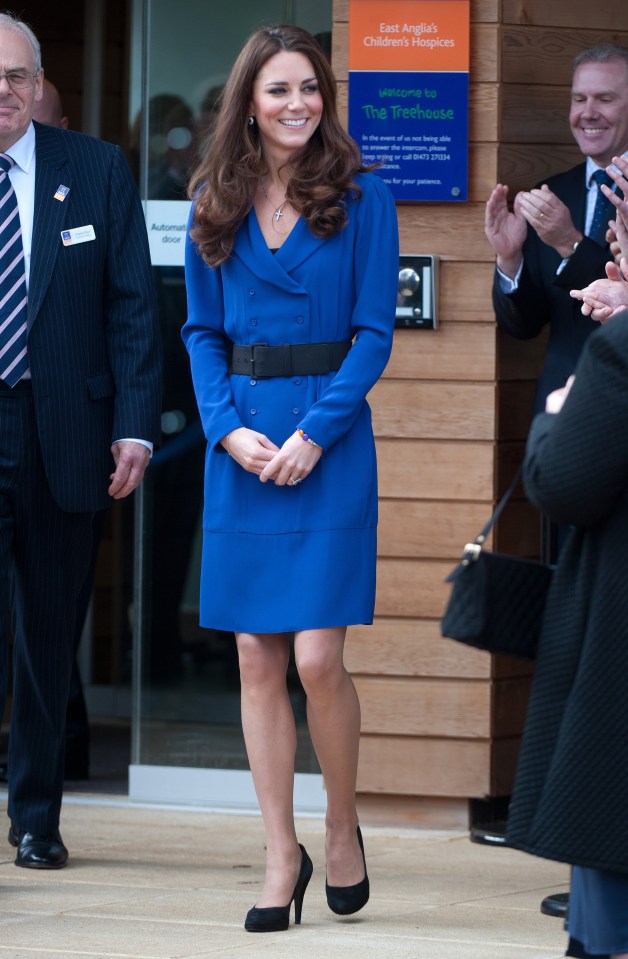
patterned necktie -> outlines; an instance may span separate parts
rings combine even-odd
[[[606,233],[608,229],[608,220],[614,217],[614,207],[610,200],[607,199],[600,188],[603,183],[612,188],[613,182],[604,169],[598,169],[591,175],[598,187],[596,202],[593,216],[588,233],[589,237],[602,246],[606,246]]]
[[[8,174],[14,163],[10,157],[0,153],[0,379],[13,388],[29,367],[26,353],[27,335],[27,299],[25,269],[21,227],[16,196]]]

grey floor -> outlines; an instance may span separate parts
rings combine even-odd
[[[137,807],[120,796],[81,792],[68,786],[60,827],[71,856],[68,866],[60,871],[37,871],[14,867],[12,848],[0,836],[0,959],[204,959],[208,957],[297,957],[301,959],[407,959],[556,959],[563,955],[566,939],[561,920],[542,915],[538,909],[543,896],[568,889],[567,867],[535,859],[508,849],[471,844],[466,833],[363,826],[372,890],[371,902],[359,915],[342,919],[328,912],[324,896],[324,828],[320,819],[298,820],[299,837],[311,854],[316,869],[305,899],[302,925],[277,934],[251,935],[242,926],[245,913],[254,902],[263,875],[264,853],[261,823],[258,817],[215,814],[206,811]],[[0,803],[6,812],[6,793],[0,792]]]

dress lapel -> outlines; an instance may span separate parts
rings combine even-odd
[[[262,234],[254,209],[252,208],[240,227],[236,236],[234,252],[253,274],[266,282],[288,291],[302,293],[304,288],[292,278],[291,273],[323,243],[325,239],[314,236],[303,218],[299,218],[288,238],[275,254],[271,253]]]

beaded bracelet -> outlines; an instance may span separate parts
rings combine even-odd
[[[297,432],[303,440],[307,442],[311,445],[320,449],[323,450],[323,447],[318,444],[301,429],[299,429],[295,432]]]

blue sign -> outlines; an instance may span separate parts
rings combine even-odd
[[[350,71],[349,76],[349,132],[360,148],[365,165],[382,161],[382,166],[376,171],[389,186],[397,201],[465,201],[467,197],[468,159],[468,72],[420,72]]]

